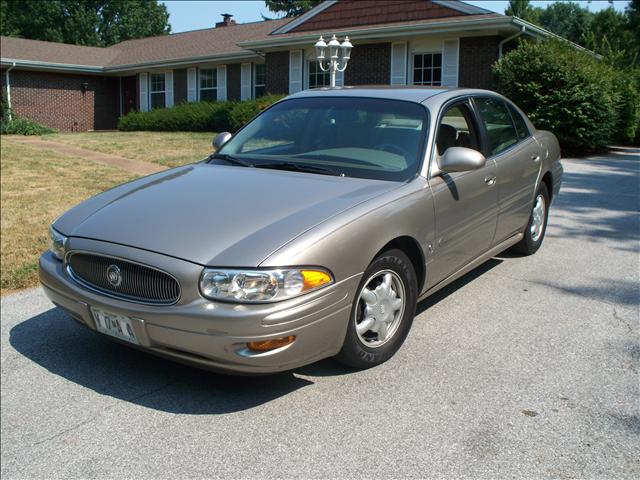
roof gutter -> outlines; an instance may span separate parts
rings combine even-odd
[[[13,67],[19,67],[36,69],[68,71],[90,73],[104,73],[106,68],[99,66],[92,66],[47,62],[27,60],[0,58],[0,64],[4,65],[9,64]]]
[[[498,56],[499,60],[503,55],[503,47],[506,43],[515,39],[525,33],[526,27],[525,25],[522,25],[520,31],[515,34],[500,41],[498,46],[499,50]]]
[[[16,64],[14,61],[11,66],[7,69],[5,73],[6,75],[6,89],[8,109],[8,117],[9,121],[12,121],[12,109],[11,98],[10,77],[9,73],[14,67],[15,69]]]
[[[225,54],[211,55],[172,60],[165,60],[114,66],[92,66],[68,64],[38,61],[0,58],[0,64],[15,67],[27,68],[37,70],[57,71],[91,73],[101,74],[153,68],[161,68],[178,67],[195,63],[222,62],[234,60],[243,60],[256,57],[256,53],[251,51],[244,51],[232,54]]]
[[[176,67],[196,63],[219,62],[223,62],[233,60],[243,60],[248,58],[252,58],[257,56],[253,51],[245,51],[232,54],[223,54],[194,57],[183,59],[154,61],[134,64],[118,65],[111,67],[105,67],[105,73],[127,71],[135,69],[157,68],[168,67]]]
[[[533,37],[541,37],[552,38],[566,43],[577,50],[584,52],[598,59],[602,59],[602,56],[590,50],[567,39],[541,27],[524,20],[518,17],[512,17],[512,24],[518,25],[522,27],[526,27],[526,34]]]

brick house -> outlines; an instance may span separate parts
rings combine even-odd
[[[328,74],[319,71],[313,46],[321,33],[327,39],[334,33],[340,38],[348,35],[354,45],[348,69],[336,79],[339,85],[410,84],[492,88],[491,66],[518,35],[543,38],[554,35],[520,19],[499,14],[455,0],[327,0],[299,17],[242,24],[237,24],[228,15],[213,28],[127,41],[105,48],[80,46],[7,37],[1,37],[1,74],[13,110],[16,114],[63,131],[83,131],[115,128],[119,117],[134,109],[140,111],[171,106],[180,102],[237,100],[254,98],[265,93],[291,93],[304,89],[328,85]]]

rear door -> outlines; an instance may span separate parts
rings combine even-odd
[[[433,177],[429,181],[435,204],[436,228],[436,238],[429,268],[429,288],[446,278],[489,249],[492,243],[496,227],[497,207],[496,167],[493,160],[488,160],[485,166],[479,169],[465,172],[446,173]],[[445,106],[441,115],[436,136],[436,151],[434,155],[442,155],[449,147],[460,146],[482,151],[478,123],[469,100],[465,99]]]
[[[482,120],[481,124],[486,141],[484,155],[495,162],[497,168],[498,218],[494,244],[501,242],[524,228],[528,221],[531,211],[534,191],[540,167],[539,146],[533,137],[520,113],[511,105],[500,97],[474,97],[474,102]]]

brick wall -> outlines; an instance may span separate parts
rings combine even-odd
[[[271,94],[289,93],[289,51],[282,51],[280,52],[273,52],[267,53],[265,59],[266,91]]]
[[[12,109],[18,115],[62,131],[83,131],[115,128],[119,111],[118,77],[101,77],[90,75],[67,74],[18,70],[14,69],[10,73]],[[86,82],[87,87],[85,92],[81,85]]]
[[[492,89],[494,82],[494,78],[490,68],[498,58],[498,49],[499,37],[495,36],[488,36],[486,37],[464,37],[460,39],[459,64],[459,87]]]
[[[227,100],[240,100],[241,92],[241,69],[240,64],[227,64]]]
[[[175,69],[173,72],[173,80],[174,84],[173,86],[174,92],[174,104],[176,104],[187,101],[187,68],[183,69]]]
[[[388,85],[390,82],[391,43],[381,43],[379,44],[372,44],[358,45],[357,49],[354,49],[345,74],[345,85],[355,86],[356,85]]]
[[[417,20],[465,16],[462,12],[425,0],[342,0],[316,15],[291,31],[294,32],[320,30],[363,25],[408,21]]]

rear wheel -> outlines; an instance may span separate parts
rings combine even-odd
[[[381,364],[393,356],[403,343],[409,331],[415,314],[417,291],[417,281],[411,262],[401,250],[390,250],[377,257],[366,270],[360,283],[354,303],[344,344],[336,359],[353,368],[364,369]]]
[[[549,194],[546,184],[542,183],[536,193],[529,221],[524,232],[524,237],[519,243],[514,246],[514,250],[525,255],[530,255],[535,253],[541,246],[546,230],[548,216]]]

